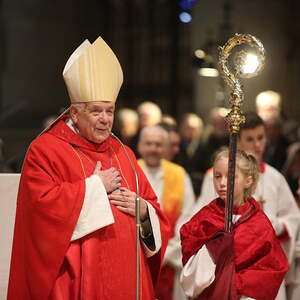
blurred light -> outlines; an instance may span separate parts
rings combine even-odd
[[[179,2],[181,3],[179,4],[182,9],[185,10],[190,10],[191,8],[191,3],[189,1],[183,0]]]
[[[269,90],[259,93],[256,98],[256,108],[257,112],[261,118],[265,121],[271,118],[280,116],[281,108],[281,95],[275,91]]]
[[[280,94],[274,91],[270,90],[266,91],[265,91],[258,94],[256,98],[256,102],[257,106],[262,107],[271,105],[275,107],[280,107],[281,103],[281,98]]]
[[[245,60],[245,64],[242,67],[242,73],[244,74],[248,74],[255,73],[255,72],[258,68],[260,63],[259,60],[258,56],[254,54],[248,53]]]
[[[190,14],[186,12],[181,12],[179,15],[179,17],[180,21],[184,23],[188,23],[191,22],[192,18],[191,14]]]
[[[199,0],[181,0],[179,6],[180,4],[180,7],[184,10],[191,10],[192,6],[193,3]]]
[[[219,111],[220,116],[225,117],[226,117],[230,110],[226,108],[222,107],[220,107],[218,111]]]
[[[203,59],[206,55],[205,51],[204,51],[200,49],[196,49],[194,53],[197,58]]]
[[[206,68],[201,68],[198,70],[198,74],[201,76],[208,77],[218,77],[219,75],[219,73],[217,69],[213,68],[212,68],[204,67]]]

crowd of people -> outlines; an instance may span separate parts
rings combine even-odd
[[[203,178],[205,173],[212,165],[212,155],[220,148],[229,144],[229,132],[226,124],[225,117],[228,113],[228,109],[223,107],[214,107],[205,121],[194,113],[186,113],[177,119],[163,113],[158,104],[148,101],[142,103],[135,109],[123,108],[117,111],[116,123],[114,128],[116,133],[121,139],[125,143],[130,146],[138,158],[140,155],[137,149],[139,133],[143,127],[155,125],[159,125],[169,131],[171,152],[170,156],[164,158],[179,164],[185,168],[191,177],[196,198],[200,195]],[[291,189],[295,197],[297,197],[298,178],[300,177],[300,165],[299,161],[300,155],[300,124],[294,124],[291,128],[292,121],[286,120],[280,116],[280,106],[278,110],[266,117],[257,110],[257,114],[261,117],[264,123],[266,138],[266,143],[263,153],[263,160],[282,173],[288,182]]]
[[[93,44],[85,41],[76,49],[67,62],[63,74],[71,102],[69,110],[45,126],[45,131],[31,143],[24,161],[20,183],[8,294],[8,300],[115,299],[135,299],[135,239],[140,239],[142,248],[138,250],[141,260],[140,299],[151,300],[224,299],[296,300],[300,298],[300,211],[298,206],[300,195],[300,130],[282,118],[279,101],[266,106],[257,101],[257,112],[248,112],[239,132],[234,198],[233,226],[231,234],[224,231],[224,204],[226,200],[229,133],[225,119],[228,109],[221,107],[213,108],[205,121],[194,113],[186,113],[178,120],[164,113],[156,103],[149,101],[143,102],[135,109],[127,108],[117,109],[115,104],[124,77],[117,58],[107,44],[99,37]],[[3,157],[3,143],[0,139],[0,172],[18,172]],[[137,198],[140,203],[140,236],[134,236]]]

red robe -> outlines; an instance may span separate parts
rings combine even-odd
[[[114,166],[122,174],[122,185],[135,192],[135,176],[123,147],[114,138],[110,137],[100,144],[91,143],[74,132],[65,124],[64,120],[59,120],[51,129],[32,142],[25,159],[19,189],[8,293],[8,300],[106,300],[118,299],[131,300],[135,298],[135,218],[120,211],[111,204],[115,223],[98,230],[74,242],[70,242],[71,237],[79,216],[85,195],[85,178],[93,173],[97,161],[101,161],[103,170]],[[162,248],[157,254],[147,259],[141,246],[141,300],[154,300],[154,286],[167,242],[168,222],[159,208],[155,194],[143,173],[137,164],[134,155],[130,149],[126,148],[138,174],[140,190],[140,196],[146,200],[154,207],[159,218],[162,240]],[[64,292],[59,295],[60,285]]]
[[[269,220],[254,199],[250,199],[247,203],[247,210],[243,212],[238,222],[232,226],[233,244],[234,278],[235,286],[238,295],[246,296],[260,300],[270,300],[275,298],[281,283],[288,268],[288,264],[287,259],[282,249]],[[183,257],[183,264],[186,264],[190,257],[197,253],[199,249],[210,241],[219,232],[224,230],[224,206],[222,201],[218,198],[199,211],[189,222],[182,226],[181,230],[181,234]]]

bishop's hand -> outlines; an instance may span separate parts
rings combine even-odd
[[[95,169],[93,173],[94,174],[99,176],[105,188],[107,193],[111,193],[113,191],[117,189],[121,186],[121,177],[118,171],[114,168],[110,168],[105,170],[101,170],[101,163],[99,160],[96,165]]]
[[[120,187],[122,188],[119,188],[118,192],[114,192],[108,195],[109,201],[110,199],[111,204],[115,205],[118,209],[125,213],[135,216],[136,195],[137,194],[124,187]],[[141,198],[140,199],[140,214],[141,220],[145,219],[147,215],[147,205],[145,200]]]

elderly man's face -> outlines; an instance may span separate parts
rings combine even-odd
[[[114,117],[115,104],[111,102],[102,102],[89,102],[83,110],[79,110],[75,107],[72,107],[71,111],[71,115],[72,119],[79,131],[81,135],[90,141],[96,143],[102,143],[110,134],[112,128]]]

